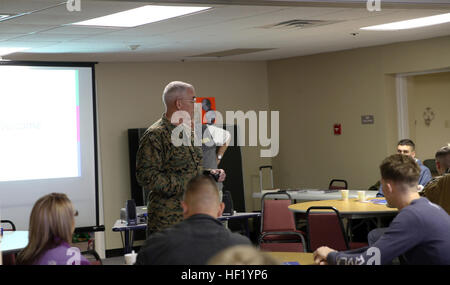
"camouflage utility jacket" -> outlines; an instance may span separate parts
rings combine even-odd
[[[202,172],[201,161],[202,163],[202,151],[201,147],[195,147],[193,143],[189,146],[175,146],[171,140],[172,131],[176,128],[165,115],[160,119],[147,129],[140,141],[137,157],[136,173],[138,182],[144,189],[148,199],[148,234],[155,232],[178,223],[183,219],[182,213],[181,202],[182,198],[187,182],[194,177]]]

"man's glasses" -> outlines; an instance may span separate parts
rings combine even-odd
[[[193,99],[182,99],[180,100],[188,101],[194,103],[196,103],[196,97],[191,98]]]

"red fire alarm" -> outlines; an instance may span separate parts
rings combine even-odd
[[[341,135],[342,131],[342,129],[341,124],[334,124],[334,135]]]

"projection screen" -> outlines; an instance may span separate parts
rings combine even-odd
[[[0,62],[0,217],[14,222],[18,230],[27,230],[32,206],[41,197],[52,192],[67,193],[79,215],[75,218],[77,230],[97,229],[101,227],[99,223],[99,195],[97,157],[96,112],[94,77],[94,63],[54,63],[32,62]]]

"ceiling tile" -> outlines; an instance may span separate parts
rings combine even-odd
[[[67,25],[65,26],[57,27],[57,28],[43,32],[43,33],[48,34],[72,34],[87,35],[91,35],[107,33],[113,32],[119,30],[121,30],[121,28],[102,27],[94,28],[96,27],[78,26]]]
[[[53,28],[53,26],[45,25],[38,25],[18,24],[11,24],[4,22],[0,22],[0,33],[9,33],[13,34],[24,33],[30,33],[48,29]]]
[[[398,4],[395,9],[384,9],[380,12],[368,12],[363,4],[361,8],[335,7],[311,7],[220,5],[213,5],[213,9],[200,13],[131,28],[108,28],[73,26],[68,24],[142,6],[149,3],[148,1],[94,1],[82,0],[82,12],[68,12],[62,0],[51,1],[43,0],[0,0],[0,12],[18,13],[40,9],[61,3],[62,5],[11,20],[0,22],[0,45],[16,46],[21,45],[32,47],[30,52],[71,54],[79,58],[96,58],[113,61],[128,60],[180,60],[191,55],[240,48],[275,48],[275,49],[244,55],[225,57],[219,60],[266,60],[360,47],[378,45],[425,38],[450,35],[450,23],[431,27],[405,31],[387,32],[361,31],[361,27],[450,12],[443,10],[401,8]],[[266,29],[260,27],[294,19],[307,20],[342,21],[333,24],[302,29]],[[129,45],[140,45],[136,51],[131,51]],[[357,33],[356,37],[350,34]]]

